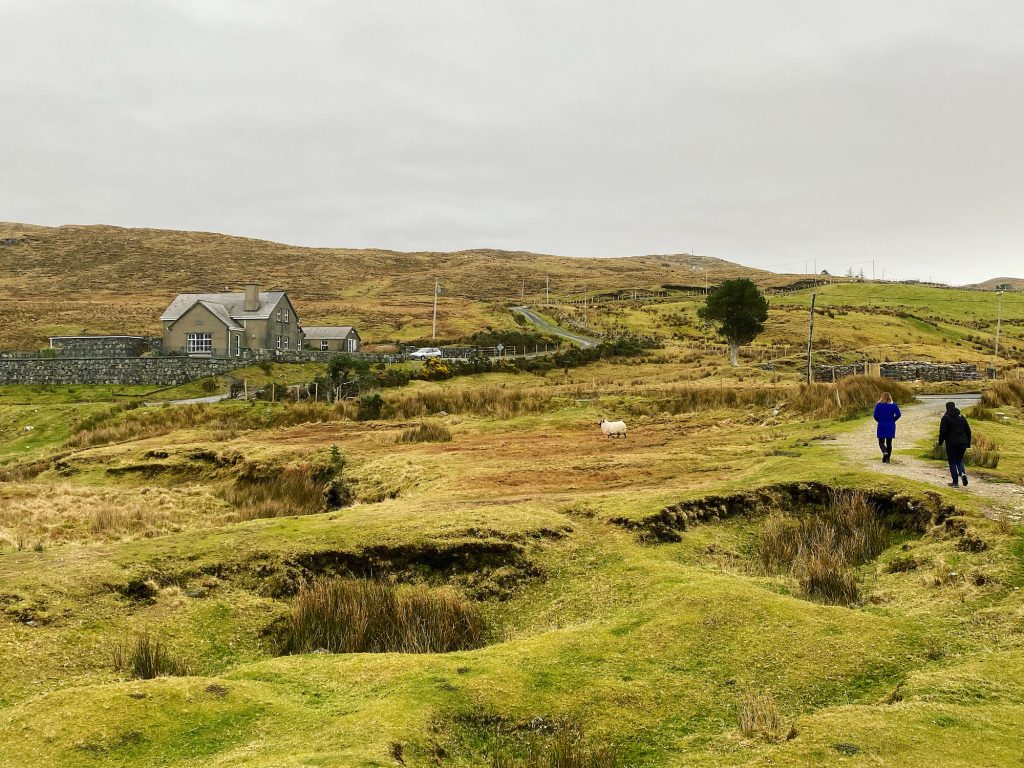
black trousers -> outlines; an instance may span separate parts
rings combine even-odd
[[[891,455],[892,451],[892,438],[878,438],[879,447],[884,455]]]

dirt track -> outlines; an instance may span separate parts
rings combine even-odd
[[[884,475],[895,475],[919,481],[943,485],[951,481],[945,463],[933,462],[900,452],[923,440],[937,438],[939,422],[947,401],[953,400],[961,410],[978,402],[978,395],[921,395],[916,403],[901,407],[903,415],[897,425],[897,437],[893,445],[894,452],[890,464],[883,464],[875,435],[876,424],[869,418],[854,430],[840,436],[835,443],[847,458],[861,466]],[[988,482],[968,468],[970,484],[967,488],[960,488],[960,492],[985,496],[993,501],[990,516],[1018,520],[1024,519],[1024,487],[1016,484]]]

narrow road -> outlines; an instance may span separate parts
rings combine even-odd
[[[568,331],[552,324],[525,306],[511,307],[511,311],[519,314],[526,318],[530,323],[536,326],[541,330],[553,335],[559,336],[577,344],[585,348],[592,348],[599,344],[598,340],[574,332]]]
[[[979,402],[979,395],[920,395],[916,403],[901,407],[903,416],[897,423],[897,437],[893,444],[894,452],[890,464],[883,464],[875,435],[875,422],[869,418],[852,431],[842,434],[834,443],[846,458],[865,468],[883,475],[894,475],[922,482],[944,485],[951,481],[945,463],[934,462],[912,455],[898,453],[924,440],[937,440],[939,422],[947,402],[953,400],[961,410]],[[969,486],[959,492],[982,495],[993,502],[995,514],[1013,520],[1024,520],[1024,487],[1011,483],[989,482],[980,477],[968,466]]]
[[[218,395],[167,401],[148,401],[144,402],[144,406],[163,405],[183,405],[196,404],[215,403],[230,398],[230,394],[216,394]]]

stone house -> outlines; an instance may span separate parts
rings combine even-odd
[[[260,291],[256,284],[248,284],[242,292],[206,293],[184,293],[177,296],[160,317],[163,328],[163,354],[178,354],[220,356],[242,356],[245,352],[258,350],[287,352],[302,349],[302,331],[296,311],[284,291]]]
[[[304,326],[303,330],[304,340],[304,349],[313,351],[334,352],[359,352],[361,344],[361,340],[357,331],[352,326]]]

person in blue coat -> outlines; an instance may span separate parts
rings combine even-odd
[[[883,463],[890,463],[892,448],[892,442],[896,435],[896,423],[901,417],[901,411],[888,392],[883,392],[874,409],[874,419],[877,423],[876,433],[881,451]]]

